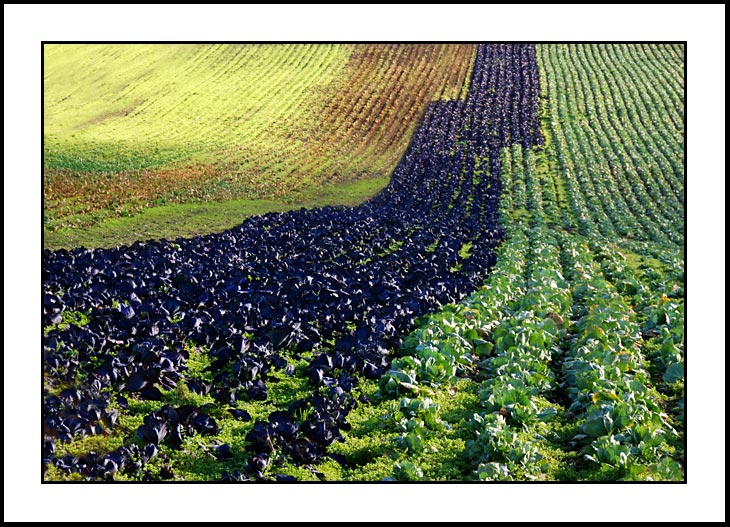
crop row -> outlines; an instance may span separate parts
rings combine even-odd
[[[278,372],[306,375],[312,394],[286,401],[275,401],[279,409],[264,419],[240,425],[247,442],[231,454],[234,479],[264,477],[270,463],[313,464],[325,458],[330,444],[340,438],[349,412],[360,403],[352,392],[361,377],[377,379],[390,364],[389,349],[400,345],[400,335],[412,327],[412,320],[443,304],[457,301],[482,281],[495,261],[494,248],[501,239],[496,225],[499,190],[498,156],[478,165],[471,148],[499,152],[500,136],[490,136],[485,147],[465,123],[505,124],[502,106],[515,99],[512,90],[525,88],[536,79],[534,53],[526,46],[482,46],[467,101],[432,102],[389,186],[380,195],[360,207],[307,210],[251,218],[238,227],[220,234],[184,240],[139,243],[110,250],[44,252],[44,342],[46,463],[65,473],[79,473],[88,478],[114,478],[117,472],[143,478],[138,451],[173,453],[196,434],[216,434],[220,424],[203,407],[163,406],[171,390],[187,390],[241,412],[253,401],[265,401]],[[114,427],[117,415],[146,401],[156,401],[131,442],[115,452],[81,457],[55,456],[55,441],[70,442]],[[534,120],[511,131],[512,139],[532,142],[537,115],[527,112]],[[185,364],[203,352],[207,365],[193,373]],[[525,77],[518,83],[507,70],[520,72]],[[493,63],[510,63],[510,68],[492,68]],[[299,371],[292,365],[307,362]]]
[[[615,244],[618,238],[606,238],[595,214],[589,214],[587,204],[596,208],[597,201],[584,199],[595,190],[590,179],[569,180],[574,163],[587,163],[580,151],[593,146],[579,143],[569,131],[582,121],[579,116],[552,113],[565,81],[548,76],[550,96],[542,99],[548,141],[545,147],[527,149],[515,144],[501,151],[503,189],[500,206],[506,235],[497,264],[483,287],[459,303],[417,321],[419,327],[405,340],[399,357],[380,382],[380,392],[386,397],[408,396],[393,417],[403,422],[400,441],[406,449],[393,468],[395,479],[421,479],[428,476],[413,461],[429,463],[430,441],[445,430],[460,428],[472,431],[461,456],[472,470],[463,477],[487,480],[528,479],[683,479],[682,452],[684,349],[683,266],[671,244],[653,244],[644,253],[657,257],[630,264]],[[438,405],[431,401],[461,378],[484,379],[477,392],[481,407],[470,420],[442,423]],[[593,78],[585,88],[598,90],[590,96],[605,97]],[[643,199],[663,199],[653,187]],[[630,233],[642,229],[641,223],[625,224]],[[669,131],[677,122],[664,121]],[[561,68],[569,69],[570,61],[562,61]],[[646,245],[624,244],[645,249]]]
[[[392,397],[407,395],[395,417],[402,415],[404,408],[426,407],[429,417],[417,413],[405,423],[401,441],[411,456],[428,452],[431,424],[472,429],[473,437],[466,441],[463,457],[473,468],[472,478],[491,480],[570,478],[682,479],[682,470],[674,458],[678,435],[659,403],[663,398],[652,386],[669,386],[683,378],[683,309],[678,298],[682,292],[671,285],[672,300],[666,296],[671,279],[660,289],[653,290],[628,266],[616,250],[560,231],[552,233],[540,211],[535,211],[530,229],[518,218],[511,223],[498,262],[484,287],[457,304],[418,321],[419,327],[404,340],[403,357],[393,361],[392,368],[380,381],[381,394]],[[438,406],[431,403],[432,389],[446,389],[460,377],[486,378],[477,391],[482,409],[466,422],[441,424]],[[548,461],[557,452],[581,452],[578,472],[558,474]],[[400,459],[393,471],[397,478],[419,479],[419,468],[407,459]],[[643,354],[647,338],[660,340],[651,359],[659,374],[650,377]],[[683,404],[680,400],[672,412],[681,424]],[[627,299],[636,304],[636,312],[629,306]],[[574,430],[567,438],[561,430]],[[511,197],[507,186],[503,195]]]
[[[544,70],[546,94],[549,101],[551,129],[555,139],[557,160],[567,185],[568,197],[582,233],[603,235],[615,240],[624,238],[681,246],[683,238],[683,145],[677,121],[657,118],[664,113],[654,109],[646,94],[661,90],[660,94],[652,97],[671,101],[662,84],[652,82],[635,58],[621,65],[622,57],[641,54],[644,49],[629,45],[616,48],[610,55],[603,45],[587,46],[541,46],[540,57]],[[682,101],[674,101],[674,108]]]
[[[577,440],[587,439],[593,452],[587,459],[619,469],[622,477],[652,478],[652,472],[671,479],[682,479],[682,470],[678,463],[671,459],[667,436],[678,434],[667,420],[667,415],[658,403],[658,393],[651,389],[651,377],[644,367],[644,358],[641,353],[641,331],[634,311],[622,296],[606,281],[587,247],[570,241],[565,252],[570,271],[575,302],[574,311],[579,318],[575,335],[563,364],[563,371],[568,395],[573,402],[569,409],[575,413],[581,435],[575,436]]]

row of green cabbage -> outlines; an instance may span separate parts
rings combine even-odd
[[[558,380],[552,367],[554,361],[560,354],[559,342],[565,335],[565,320],[569,318],[572,300],[569,287],[563,276],[557,240],[547,229],[536,227],[530,232],[529,275],[525,293],[512,303],[509,316],[505,317],[491,334],[492,354],[478,364],[486,378],[479,388],[479,396],[485,411],[473,415],[471,424],[475,438],[467,442],[465,454],[470,462],[477,467],[477,476],[483,480],[538,479],[547,468],[541,453],[547,431],[547,423],[557,415],[557,409],[547,399],[555,389]]]
[[[446,425],[440,418],[440,406],[423,394],[433,388],[454,383],[458,377],[474,373],[479,357],[486,357],[494,348],[489,335],[506,315],[508,307],[524,293],[529,242],[526,225],[519,223],[510,228],[507,239],[501,247],[498,261],[484,286],[455,305],[446,306],[439,312],[428,315],[417,322],[418,328],[405,339],[401,352],[403,356],[394,360],[389,371],[382,376],[379,386],[380,393],[386,397],[402,397],[398,410],[389,416],[398,426],[401,434],[394,439],[409,454],[414,455],[423,451],[429,436],[444,429]],[[420,479],[423,475],[420,468],[407,460],[394,464],[394,478],[406,480]]]
[[[481,479],[512,479],[516,473],[521,478],[536,479],[544,468],[535,439],[545,432],[545,424],[558,413],[546,398],[555,387],[555,375],[551,367],[552,356],[559,352],[558,343],[565,331],[564,327],[571,305],[570,290],[561,273],[560,253],[548,229],[539,228],[527,234],[525,224],[516,223],[500,254],[499,263],[485,286],[457,306],[451,306],[422,320],[421,326],[408,337],[403,349],[405,356],[395,360],[390,371],[381,379],[380,390],[386,396],[418,394],[424,386],[430,387],[452,383],[459,375],[474,374],[476,366],[484,380],[478,391],[483,410],[472,417],[469,424],[474,436],[467,444],[464,454],[476,469],[475,475]],[[401,428],[400,444],[409,452],[423,451],[427,430],[438,430],[443,427],[438,415],[439,407],[428,398],[403,398],[394,418]],[[409,465],[397,465],[400,471]]]
[[[586,460],[618,470],[619,477],[682,479],[681,467],[671,459],[668,436],[676,434],[659,405],[641,354],[641,330],[633,310],[613,284],[606,279],[602,269],[613,270],[612,279],[626,292],[633,278],[638,290],[644,287],[623,267],[614,251],[593,249],[599,254],[603,265],[594,259],[586,242],[536,226],[527,238],[521,225],[505,244],[500,265],[486,285],[461,304],[427,317],[409,338],[403,351],[409,354],[393,362],[393,367],[381,380],[381,393],[392,396],[418,394],[421,387],[452,383],[458,375],[472,374],[475,363],[485,378],[478,391],[484,411],[474,415],[469,425],[473,432],[464,454],[476,469],[476,476],[483,480],[538,479],[546,469],[541,452],[547,433],[547,424],[558,412],[548,399],[559,383],[568,395],[579,431],[573,444],[587,446]],[[439,417],[439,406],[426,397],[405,398],[394,416],[403,431],[398,441],[409,453],[423,452],[428,431],[440,430],[444,426]],[[555,374],[561,363],[560,340],[568,338],[568,350],[558,380]],[[570,264],[570,283],[563,278],[559,246],[564,260]],[[565,329],[571,316],[576,320],[572,336]],[[417,470],[406,463],[397,466],[397,471]]]
[[[588,245],[564,235],[564,259],[568,267],[574,301],[573,316],[577,318],[577,332],[571,339],[569,349],[562,366],[566,391],[572,403],[569,410],[576,413],[580,434],[573,439],[589,442],[592,453],[585,455],[588,460],[618,469],[621,477],[631,479],[683,479],[682,469],[671,457],[672,450],[670,444],[677,433],[668,421],[668,416],[658,403],[659,395],[651,386],[651,379],[641,352],[641,329],[635,312],[619,292],[605,277],[598,262],[594,260]]]
[[[418,394],[422,385],[430,386],[453,382],[459,372],[467,372],[472,370],[478,357],[487,355],[491,351],[493,344],[485,338],[504,316],[506,309],[513,300],[523,295],[524,274],[526,270],[528,240],[525,226],[521,224],[515,227],[501,248],[498,260],[487,283],[458,304],[445,306],[441,311],[426,316],[417,321],[418,328],[405,338],[402,350],[403,356],[392,361],[391,368],[381,377],[379,387],[382,394],[389,397]]]
[[[665,271],[660,268],[645,266],[639,274],[629,267],[621,253],[597,242],[592,242],[589,246],[594,257],[600,264],[602,272],[624,298],[630,299],[633,309],[642,321],[641,326],[641,335],[644,340],[643,347],[648,359],[652,361],[665,382],[671,383],[683,379],[684,367],[684,299],[683,274],[673,270]]]

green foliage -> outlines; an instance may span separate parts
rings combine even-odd
[[[393,479],[396,481],[417,481],[423,478],[423,471],[419,467],[408,461],[404,461],[403,463],[395,463]]]
[[[187,342],[185,346],[188,356],[186,363],[188,370],[189,378],[194,379],[199,379],[210,382],[214,379],[210,369],[211,361],[206,349],[197,347],[190,342]]]
[[[418,328],[404,340],[403,357],[393,362],[393,368],[381,381],[381,392],[388,397],[418,392],[425,385],[439,390],[463,376],[473,377],[475,367],[484,380],[477,390],[482,408],[468,419],[473,434],[466,440],[464,454],[478,480],[542,479],[591,480],[682,478],[681,467],[671,458],[678,434],[670,422],[681,422],[683,386],[683,264],[671,242],[679,239],[676,230],[656,237],[656,227],[609,204],[607,216],[600,206],[610,200],[610,184],[596,183],[598,160],[587,159],[585,150],[576,150],[572,128],[575,118],[562,112],[564,100],[555,99],[552,89],[544,96],[541,114],[546,139],[544,149],[524,150],[516,144],[502,151],[503,172],[502,217],[507,235],[498,263],[483,288],[461,302],[418,320]],[[402,440],[412,459],[429,456],[426,430],[406,419]],[[678,420],[673,421],[656,402],[662,398],[651,384],[657,370],[661,389],[672,394]],[[641,245],[617,236],[642,238],[642,229],[654,237]],[[616,241],[631,247],[628,259],[619,250]],[[567,409],[545,401],[567,398]],[[675,192],[664,180],[661,192]],[[643,194],[631,206],[647,201]],[[627,164],[632,183],[638,181]],[[549,46],[541,50],[546,61]],[[671,276],[666,262],[673,262]],[[546,71],[552,76],[554,63]],[[648,205],[655,214],[654,202]]]
[[[44,328],[44,334],[47,335],[50,331],[55,329],[60,330],[66,329],[70,325],[74,325],[78,327],[82,327],[89,323],[90,319],[90,312],[85,313],[83,312],[71,310],[65,310],[61,312],[62,321],[56,324],[52,324]]]

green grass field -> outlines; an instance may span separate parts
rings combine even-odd
[[[346,46],[307,46],[91,45],[60,45],[45,47],[44,104],[45,167],[53,169],[67,169],[85,172],[115,172],[156,167],[178,161],[219,161],[226,151],[256,143],[256,148],[265,148],[264,134],[275,134],[267,141],[272,148],[277,144],[277,135],[288,132],[280,126],[283,120],[306,121],[310,115],[302,99],[329,84],[343,69],[352,50]]]

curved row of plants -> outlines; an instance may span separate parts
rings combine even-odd
[[[490,480],[556,479],[564,480],[683,479],[684,375],[684,268],[673,243],[631,244],[601,235],[615,227],[603,214],[591,179],[570,180],[573,167],[583,169],[587,159],[579,156],[593,147],[576,139],[575,129],[583,126],[579,118],[554,113],[563,82],[548,71],[541,111],[547,144],[530,150],[514,145],[502,151],[503,183],[501,206],[506,235],[497,264],[484,287],[457,304],[418,321],[419,326],[404,342],[399,357],[380,381],[380,394],[387,398],[402,398],[398,406],[383,405],[398,450],[384,455],[391,460],[393,479],[439,479],[443,473],[434,460],[448,460],[459,478]],[[604,75],[619,83],[627,71],[612,67],[585,73],[593,77],[582,86],[589,98],[606,96],[595,79]],[[446,436],[462,449],[461,454],[445,457],[438,451]],[[450,400],[471,389],[469,381],[481,380],[480,387],[461,399],[462,411],[454,412]],[[621,47],[620,53],[648,55],[651,49]],[[665,197],[653,188],[642,199],[661,200]],[[669,118],[661,135],[670,133],[677,120]],[[641,222],[624,225],[631,233],[642,229]],[[644,183],[633,179],[631,183],[642,196]],[[616,242],[640,250],[643,256],[617,246]],[[652,162],[645,149],[643,162]],[[573,51],[582,58],[584,49]],[[650,82],[644,73],[638,78]]]
[[[616,241],[635,240],[672,247],[682,246],[684,240],[683,203],[684,182],[682,126],[682,118],[661,118],[667,115],[675,115],[683,108],[683,101],[676,92],[671,96],[665,83],[656,82],[641,65],[651,60],[646,56],[628,61],[622,58],[642,53],[640,46],[626,45],[616,48],[610,56],[603,45],[562,45],[539,47],[543,75],[553,81],[545,83],[555,138],[557,159],[566,184],[568,198],[583,234],[600,234]],[[658,99],[668,102],[671,110],[656,110],[654,101]],[[674,76],[672,85],[682,84],[682,77]],[[563,127],[557,123],[571,123]]]
[[[510,140],[528,147],[540,140],[536,113],[537,73],[533,46],[485,45],[479,47],[466,100],[433,102],[387,188],[377,197],[357,208],[326,208],[255,217],[224,233],[176,241],[143,242],[108,250],[45,251],[44,256],[44,466],[50,478],[80,477],[90,479],[170,479],[174,478],[281,479],[325,474],[316,468],[327,463],[346,466],[349,461],[329,449],[348,430],[347,414],[368,400],[359,386],[363,379],[377,379],[390,367],[390,350],[398,347],[414,318],[459,299],[482,282],[495,261],[494,250],[502,238],[496,223],[500,190],[499,151]],[[517,109],[521,119],[512,119],[507,108]]]

